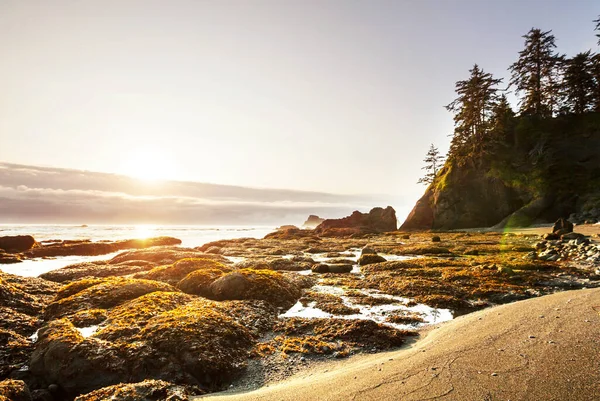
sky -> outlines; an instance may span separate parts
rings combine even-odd
[[[524,44],[521,36],[531,28],[552,29],[560,52],[572,55],[588,49],[597,50],[592,21],[600,14],[600,3],[590,0],[411,0],[302,0],[133,1],[0,0],[0,162],[10,163],[4,170],[16,170],[12,164],[55,168],[53,177],[79,170],[99,179],[93,172],[132,175],[148,184],[158,179],[269,189],[288,189],[286,202],[322,202],[323,194],[339,194],[344,208],[394,205],[401,220],[426,189],[416,181],[422,174],[422,161],[431,143],[447,152],[453,117],[442,107],[454,98],[454,82],[465,78],[474,63],[502,78]],[[19,188],[65,190],[65,180],[50,179],[29,187],[24,181]],[[153,196],[181,196],[171,186],[154,183]],[[0,176],[0,187],[16,189],[17,183],[7,181],[6,174]],[[316,194],[310,201],[305,199],[306,192]],[[382,204],[363,204],[366,198]],[[89,182],[78,189],[88,190]]]

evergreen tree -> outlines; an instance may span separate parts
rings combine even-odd
[[[502,144],[506,145],[510,144],[514,144],[514,138],[511,136],[514,131],[514,124],[515,114],[510,105],[505,95],[503,94],[498,102],[493,109],[493,111],[490,123],[491,136],[493,140],[493,146],[497,147],[498,144]]]
[[[599,38],[598,41],[598,45],[600,45],[600,16],[599,14],[598,19],[597,19],[592,22],[596,23],[596,25],[594,30],[599,32],[595,35]]]
[[[551,35],[551,31],[543,32],[539,29],[533,28],[522,38],[525,38],[525,48],[519,52],[519,59],[508,68],[512,74],[509,86],[514,86],[517,93],[524,93],[519,105],[521,114],[531,114],[539,116],[551,116],[557,108],[560,85],[560,79],[561,69],[564,58],[553,50],[556,48],[554,35]]]
[[[458,97],[445,108],[454,113],[455,129],[451,144],[450,155],[461,161],[468,158],[477,156],[486,138],[486,134],[489,129],[489,123],[493,110],[499,99],[497,85],[501,83],[503,79],[495,79],[492,74],[484,72],[476,63],[471,70],[469,79],[457,82],[455,86]]]
[[[596,112],[600,112],[600,54],[598,53],[591,56],[591,73],[593,80],[593,84],[591,96],[592,106],[592,110]]]
[[[567,60],[564,75],[563,89],[566,109],[571,113],[580,114],[590,110],[593,105],[594,90],[596,83],[594,82],[592,58],[590,51],[578,54],[571,59]]]
[[[419,179],[417,183],[427,185],[431,184],[437,175],[438,172],[443,165],[445,160],[444,156],[440,154],[439,150],[432,144],[431,145],[424,161],[427,164],[421,169],[426,170],[425,176]]]

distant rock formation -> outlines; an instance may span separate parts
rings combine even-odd
[[[309,215],[308,219],[303,223],[302,228],[307,229],[313,229],[315,228],[322,223],[325,219],[318,217],[320,216],[313,215]]]
[[[32,248],[36,243],[35,239],[29,235],[21,235],[17,236],[4,236],[0,237],[0,249],[2,249],[7,253],[17,253],[26,251]]]
[[[368,213],[362,213],[358,211],[354,211],[351,215],[340,219],[328,219],[322,222],[314,231],[321,236],[348,236],[358,234],[377,233],[393,231],[397,230],[397,220],[395,210],[390,206],[384,209],[379,207],[374,208]]]

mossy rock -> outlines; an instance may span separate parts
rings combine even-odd
[[[206,393],[197,387],[191,386],[183,386],[160,380],[144,380],[143,382],[133,383],[124,383],[111,386],[96,390],[90,393],[76,397],[74,401],[98,401],[102,400],[121,401],[153,401],[160,400],[189,401],[194,397]]]
[[[0,401],[32,401],[31,394],[27,386],[24,381],[19,380],[7,379],[0,382]]]
[[[115,306],[148,293],[157,291],[178,292],[176,288],[164,283],[149,280],[137,279],[115,278],[107,278],[105,279],[98,279],[82,280],[71,284],[64,288],[59,294],[56,301],[49,304],[45,311],[45,316],[46,320],[54,319],[73,314],[80,311],[91,309],[107,309]]]
[[[375,254],[363,254],[358,260],[358,264],[361,266],[369,265],[370,264],[377,263],[386,262],[385,258],[379,255]]]
[[[211,259],[201,258],[188,258],[179,260],[171,265],[157,267],[147,272],[136,275],[135,278],[141,278],[160,281],[173,285],[175,285],[192,272],[200,270],[217,270],[225,272],[231,271],[231,268],[221,263]]]

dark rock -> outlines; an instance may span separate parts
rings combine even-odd
[[[38,390],[33,390],[31,393],[32,401],[55,401],[62,398],[58,393],[56,398],[53,395],[49,390],[45,389],[36,389]]]
[[[28,339],[10,330],[0,329],[0,379],[8,377],[10,373],[21,368],[23,366],[27,364],[32,350],[31,345]]]
[[[303,223],[302,227],[306,229],[313,229],[315,228],[325,220],[325,219],[319,217],[315,215],[310,215],[307,220]]]
[[[364,266],[370,264],[377,263],[386,262],[385,258],[379,255],[375,254],[364,254],[358,259],[358,263],[360,266]]]
[[[64,242],[51,244],[44,246],[36,247],[22,254],[30,258],[43,257],[68,256],[74,255],[81,256],[91,256],[102,255],[126,249],[140,249],[160,246],[181,245],[181,240],[170,237],[157,237],[145,239],[137,239],[109,242],[76,241],[68,243]]]
[[[157,400],[180,401],[186,401],[190,400],[195,396],[206,393],[197,387],[189,386],[183,386],[174,384],[160,380],[147,380],[137,383],[126,383],[114,385],[99,389],[87,394],[78,396],[74,401],[95,401],[100,400],[123,401],[152,401]]]
[[[432,242],[441,242],[441,238],[438,236],[433,236],[431,239]]]
[[[585,235],[579,233],[569,232],[568,233],[562,234],[560,235],[561,240],[575,240],[581,238],[585,238]]]
[[[350,273],[353,267],[352,264],[328,264],[323,263],[315,265],[311,269],[313,273]]]
[[[19,255],[4,253],[0,252],[0,264],[11,264],[18,263],[22,262],[22,261]]]
[[[321,236],[348,236],[353,234],[378,233],[393,231],[397,230],[397,221],[395,211],[390,205],[386,208],[374,208],[368,213],[362,213],[355,211],[349,216],[339,219],[328,219],[322,222],[314,231]]]
[[[0,382],[0,401],[33,401],[29,390],[25,382],[18,380],[7,379]]]
[[[559,235],[552,233],[547,233],[543,235],[542,234],[542,239],[551,241],[552,240],[557,240],[561,237]]]
[[[361,256],[367,254],[377,254],[377,252],[373,249],[369,247],[364,247],[361,251]]]
[[[573,224],[569,221],[567,219],[561,218],[554,223],[552,230],[552,234],[553,233],[559,236],[565,234],[573,232]]]
[[[36,243],[35,239],[29,235],[21,235],[19,236],[4,236],[0,237],[0,246],[5,252],[10,253],[18,253],[30,250]]]

